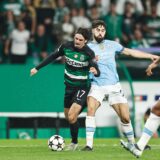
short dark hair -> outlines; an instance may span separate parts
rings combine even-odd
[[[92,24],[92,27],[93,29],[98,27],[99,26],[103,26],[106,30],[106,25],[104,21],[100,20],[94,20]]]
[[[90,40],[91,36],[91,32],[90,29],[86,28],[80,28],[82,27],[78,28],[75,34],[80,34],[86,39],[84,40],[88,40],[86,41]]]

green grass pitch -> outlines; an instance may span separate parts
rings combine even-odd
[[[75,151],[64,151],[58,152],[49,150],[48,146],[47,145],[47,140],[38,139],[36,140],[0,140],[0,160],[136,160],[136,158],[131,154],[125,150],[121,148],[119,141],[119,139],[95,139],[94,144],[94,149],[92,152],[88,152],[80,151],[81,148],[84,147],[85,143],[85,139],[80,139],[79,142],[79,150]],[[160,160],[160,139],[152,139],[149,144],[151,145],[152,149],[150,150],[146,150],[143,154],[143,156],[139,159],[142,160]],[[66,139],[66,145],[68,145],[70,140]]]

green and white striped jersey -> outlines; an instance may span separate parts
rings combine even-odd
[[[64,56],[65,58],[65,67],[64,76],[65,84],[73,87],[80,86],[86,86],[86,87],[90,85],[89,74],[89,68],[91,67],[95,67],[98,72],[98,67],[95,61],[95,55],[94,53],[87,45],[85,46],[81,49],[74,47],[74,42],[68,42],[64,44],[63,44],[52,54],[40,64],[35,68],[38,69],[39,69],[48,64],[55,59],[60,56]]]

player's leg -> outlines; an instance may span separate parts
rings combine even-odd
[[[145,124],[143,132],[141,137],[137,143],[138,148],[143,151],[145,147],[154,133],[155,133],[160,124],[160,99],[153,107],[150,115]]]
[[[71,139],[71,143],[77,144],[78,142],[78,131],[79,125],[77,119],[78,116],[80,111],[81,111],[81,106],[76,104],[77,103],[72,103],[74,104],[70,107],[72,108],[65,108],[64,110],[65,116],[69,123],[71,135],[72,141]]]
[[[93,146],[93,140],[96,127],[95,116],[96,111],[100,105],[100,102],[102,102],[104,96],[97,87],[93,86],[92,86],[90,91],[88,95],[87,102],[87,108],[86,125],[86,144],[85,148],[81,149],[85,151],[87,151],[92,150]]]
[[[83,88],[77,88],[74,90],[74,94],[71,98],[73,103],[72,104],[69,110],[68,115],[68,120],[70,124],[70,129],[72,140],[72,141],[71,145],[74,146],[72,150],[76,150],[74,149],[78,146],[75,144],[78,144],[78,131],[79,127],[78,122],[77,120],[78,116],[83,109],[85,107],[81,107],[86,105],[86,101],[87,97],[90,87],[87,87]]]
[[[146,122],[144,128],[142,135],[137,143],[138,144],[133,145],[130,147],[128,147],[129,150],[134,156],[139,157],[142,155],[144,149],[146,149],[147,144],[152,136],[155,132],[159,126],[160,124],[160,100],[154,105],[156,106],[153,106],[152,112]],[[125,144],[124,145],[128,144],[122,141],[121,143]]]
[[[80,112],[82,108],[79,104],[73,103],[68,113],[68,120],[70,125],[70,129],[72,140],[71,142],[75,144],[79,143],[78,142],[78,135],[79,125],[77,119]]]
[[[82,150],[92,150],[93,146],[93,140],[96,127],[95,117],[95,113],[99,106],[99,102],[94,98],[90,96],[90,98],[89,96],[87,102],[88,106],[87,110],[86,123],[85,121],[86,127],[86,147]]]
[[[125,97],[122,89],[120,83],[116,83],[118,84],[112,85],[109,89],[109,103],[114,109],[118,115],[121,121],[121,125],[122,131],[126,137],[128,141],[128,142],[133,143],[135,142],[133,128],[130,120],[129,107],[127,101],[127,99]]]
[[[147,144],[155,131],[156,131],[160,124],[160,99],[153,107],[152,112],[146,122],[144,128],[142,135],[137,143],[138,144],[133,145],[132,147],[128,148],[129,150],[134,156],[139,157],[142,155],[143,151],[147,145]],[[126,143],[124,142],[123,142],[124,144]]]
[[[126,138],[127,138],[128,142],[133,143],[131,144],[135,143],[135,141],[133,129],[130,119],[129,108],[127,103],[121,103],[117,104],[113,104],[112,106],[118,115],[119,117],[120,118],[122,131]]]
[[[77,149],[78,145],[78,135],[79,125],[77,119],[78,116],[81,110],[81,106],[75,103],[74,102],[70,108],[65,108],[64,110],[65,116],[69,123],[71,138],[71,143],[68,147],[67,150],[73,150],[73,151]]]
[[[75,150],[77,147],[77,140],[76,140],[78,135],[75,133],[79,132],[77,131],[78,129],[78,123],[74,123],[74,120],[75,122],[77,118],[76,117],[76,113],[74,117],[73,114],[74,114],[73,111],[70,110],[73,103],[73,99],[75,92],[75,88],[72,88],[68,86],[66,86],[65,91],[64,106],[65,107],[64,110],[65,117],[68,122],[69,122],[70,130],[71,137],[71,144],[68,146],[67,150]],[[74,133],[73,134],[74,128],[76,128]],[[72,143],[72,142],[76,142],[74,143]],[[76,134],[76,137],[75,135]]]

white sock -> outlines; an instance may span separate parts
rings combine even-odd
[[[122,130],[122,131],[127,139],[129,141],[127,142],[134,143],[135,143],[134,132],[133,133],[133,128],[131,123],[125,124],[121,122]]]
[[[93,116],[86,116],[86,145],[92,148],[93,148],[93,139],[95,131],[96,125],[95,121],[95,117]]]
[[[142,135],[137,143],[137,144],[139,148],[139,149],[144,150],[145,147],[152,136],[156,131],[160,124],[160,117],[152,113],[151,113],[147,121],[146,121]]]

